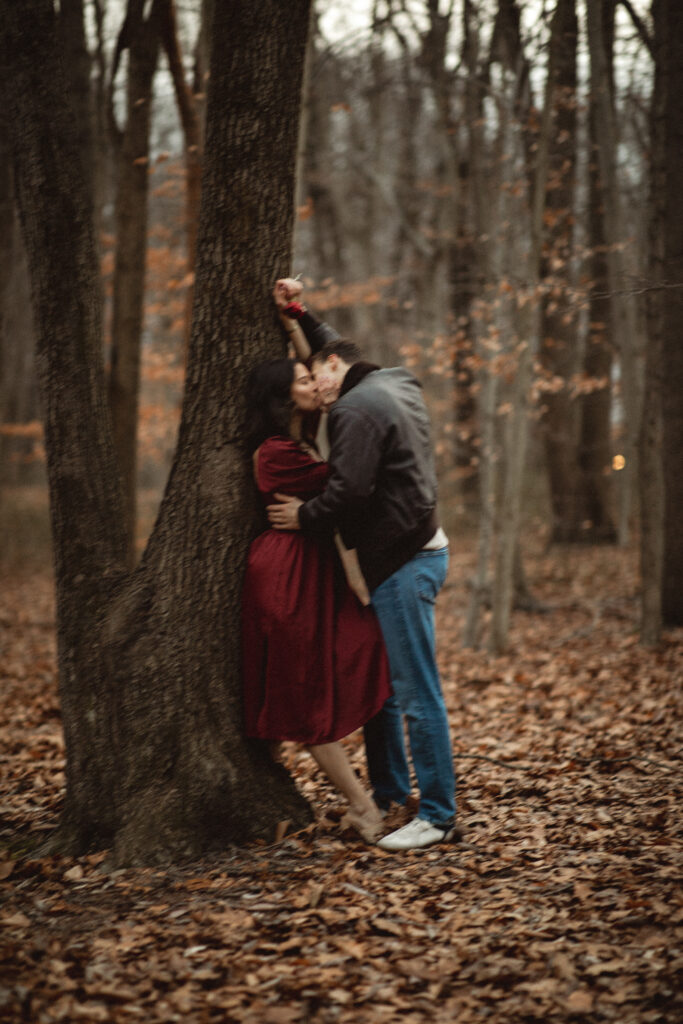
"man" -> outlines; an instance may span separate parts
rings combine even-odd
[[[452,838],[455,829],[455,782],[449,729],[435,656],[434,601],[444,581],[448,564],[447,540],[436,518],[436,484],[427,411],[417,379],[404,368],[382,369],[360,360],[357,348],[292,300],[300,294],[301,285],[290,278],[277,282],[274,295],[282,316],[294,323],[288,334],[300,327],[312,351],[312,368],[323,403],[329,410],[328,423],[330,479],[323,494],[306,502],[278,494],[279,504],[268,506],[269,519],[274,528],[326,533],[337,526],[347,547],[355,548],[384,637],[395,694],[364,729],[370,779],[378,807],[386,810],[393,801],[404,805],[410,792],[410,777],[404,744],[403,715],[407,721],[412,760],[420,791],[419,813],[412,821],[377,842],[385,850],[416,849]]]

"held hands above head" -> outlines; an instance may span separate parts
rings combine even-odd
[[[275,497],[278,503],[267,507],[268,518],[271,526],[276,529],[283,530],[296,530],[300,529],[298,514],[298,509],[304,503],[298,498],[276,493]]]
[[[288,304],[299,299],[304,287],[301,281],[291,278],[286,278],[277,280],[273,291],[273,298],[278,309],[281,313]]]
[[[276,281],[273,291],[273,299],[277,308],[280,319],[288,338],[289,343],[293,346],[295,357],[303,362],[307,361],[311,355],[311,347],[305,334],[300,327],[298,319],[305,307],[301,306],[298,301],[303,291],[303,285],[300,281],[293,278],[285,278]]]

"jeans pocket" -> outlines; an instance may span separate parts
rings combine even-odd
[[[445,581],[448,565],[448,559],[440,552],[421,552],[416,557],[416,568],[415,577],[417,590],[420,598],[432,605]]]

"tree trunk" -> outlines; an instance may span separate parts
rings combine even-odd
[[[519,547],[524,475],[529,435],[529,398],[534,364],[539,349],[541,322],[541,311],[537,296],[540,280],[543,233],[543,216],[547,184],[551,121],[557,60],[561,44],[559,27],[562,23],[560,8],[556,8],[551,26],[551,36],[542,121],[538,138],[529,201],[529,249],[525,269],[525,285],[520,295],[519,342],[514,349],[517,361],[503,461],[502,522],[497,548],[489,645],[492,653],[501,654],[506,648],[510,617],[515,594],[516,560],[521,558]],[[518,63],[522,69],[526,63],[520,48]],[[527,154],[530,147],[527,139]]]
[[[132,566],[135,560],[136,497],[137,487],[137,435],[142,331],[144,316],[144,290],[147,249],[147,216],[149,140],[153,80],[158,58],[161,0],[155,0],[147,20],[143,16],[144,0],[130,0],[123,31],[128,51],[126,102],[126,125],[123,133],[119,158],[115,220],[116,248],[113,287],[111,362],[109,392],[114,431],[114,440],[124,497],[124,526],[127,539],[128,563]]]
[[[575,154],[576,150],[576,52],[578,28],[574,0],[559,0],[557,7],[557,53],[556,73],[552,99],[552,127],[549,158],[549,177],[545,200],[545,232],[542,273],[547,289],[543,303],[540,360],[552,386],[542,399],[545,410],[543,425],[552,515],[551,540],[555,542],[571,542],[581,538],[582,511],[578,500],[577,431],[576,402],[572,399],[569,388],[571,379],[578,369],[578,330],[575,316],[567,322],[569,277],[573,242]]]
[[[664,228],[667,207],[665,150],[666,120],[666,90],[668,85],[667,62],[670,53],[666,17],[668,2],[653,4],[654,38],[654,78],[650,117],[649,218],[649,264],[651,289],[648,293],[646,306],[648,339],[646,350],[643,416],[641,426],[639,460],[640,509],[641,631],[641,642],[647,646],[655,646],[660,640],[662,624],[662,589],[664,565],[664,523],[665,505],[662,408],[663,377],[662,350],[663,311],[667,300],[663,254]]]
[[[240,669],[240,588],[255,499],[243,445],[245,376],[256,361],[283,351],[266,303],[273,280],[287,270],[292,219],[296,131],[309,2],[217,5],[214,27],[196,295],[184,405],[176,455],[159,516],[141,564],[132,574],[125,569],[125,537],[103,374],[96,255],[84,184],[78,173],[72,118],[55,45],[52,0],[0,1],[3,28],[0,58],[0,97],[10,116],[22,219],[29,256],[38,335],[40,381],[44,400],[56,569],[59,672],[67,758],[67,788],[60,842],[75,851],[111,844],[118,863],[149,862],[196,855],[226,842],[273,836],[278,820],[307,823],[311,813],[282,768],[272,763],[261,745],[248,742],[242,735]]]
[[[84,0],[61,0],[59,7],[59,26],[64,58],[64,67],[67,78],[67,87],[71,96],[75,118],[76,141],[83,174],[86,181],[91,202],[94,205],[95,193],[95,168],[93,139],[94,133],[94,113],[90,83],[91,79],[91,60],[86,42]]]
[[[35,348],[33,322],[30,305],[27,261],[16,210],[14,185],[6,124],[0,114],[0,484],[21,482],[32,477],[29,467],[33,462],[35,437],[31,427],[28,434],[17,433],[17,425],[31,423],[40,417],[35,374]]]
[[[617,538],[613,515],[613,491],[610,473],[612,453],[611,430],[611,380],[613,353],[610,342],[612,317],[608,295],[608,280],[605,250],[605,236],[600,175],[597,163],[597,125],[592,104],[588,115],[591,152],[589,158],[589,207],[590,255],[592,291],[590,299],[588,335],[583,367],[584,377],[597,385],[581,398],[581,418],[579,442],[579,463],[581,474],[580,507],[582,511],[582,535],[584,540],[594,543],[614,543]]]
[[[612,45],[615,0],[594,0],[586,8],[591,73],[591,114],[598,161],[605,234],[610,333],[609,341],[620,349],[621,388],[623,416],[623,444],[625,460],[624,476],[622,480],[619,537],[620,543],[626,543],[628,538],[632,489],[635,465],[635,440],[637,436],[640,408],[635,385],[635,321],[632,298],[627,294],[624,260],[620,250],[626,235],[621,208],[620,191],[616,165],[617,144],[612,81]],[[610,472],[611,457],[607,458],[601,469],[603,477]]]
[[[683,132],[680,109],[683,86],[683,9],[673,0],[656,0],[653,6],[662,108],[659,129],[662,133],[661,142],[662,199],[661,280],[665,288],[656,294],[661,311],[662,363],[663,465],[665,490],[664,543],[664,562],[662,592],[662,613],[665,624],[675,626],[683,625],[683,531],[680,526],[683,505],[683,286],[683,196],[680,184],[680,171],[683,161]]]
[[[184,138],[186,182],[185,223],[187,256],[186,261],[185,324],[185,347],[189,344],[193,303],[197,237],[201,192],[202,136],[200,112],[195,103],[195,98],[185,79],[181,52],[178,37],[174,0],[163,0],[160,11],[160,33],[173,82]]]

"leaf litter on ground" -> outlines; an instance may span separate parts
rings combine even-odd
[[[452,1021],[610,1022],[639,1024],[682,1020],[683,902],[681,887],[681,785],[680,702],[683,677],[683,630],[669,632],[655,651],[638,645],[635,553],[611,549],[551,549],[529,557],[529,577],[548,610],[544,615],[515,612],[506,656],[463,649],[461,639],[472,556],[458,544],[438,607],[439,659],[453,736],[462,842],[396,855],[368,846],[338,825],[344,809],[302,749],[288,744],[284,760],[316,810],[316,824],[292,836],[283,822],[272,845],[257,844],[189,865],[104,872],[105,850],[77,859],[40,855],[40,842],[57,823],[64,785],[64,746],[56,694],[53,583],[46,571],[9,579],[0,596],[2,716],[0,727],[0,1021],[239,1022],[250,1024]],[[362,737],[359,733],[345,741],[357,771],[364,776]]]

